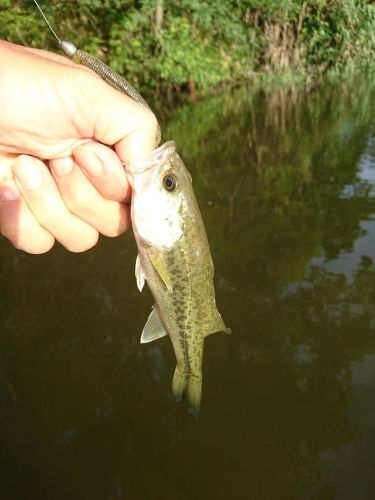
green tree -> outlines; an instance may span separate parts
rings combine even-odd
[[[365,68],[373,61],[375,50],[375,5],[367,0],[280,0],[213,0],[209,1],[189,0],[105,0],[58,2],[41,2],[42,8],[62,38],[71,39],[81,48],[99,56],[144,92],[189,91],[193,97],[196,92],[205,93],[220,85],[249,79],[258,74],[318,74],[332,69],[341,71],[344,67]],[[33,2],[29,0],[15,2],[0,0],[1,20],[0,37],[19,43],[40,48],[56,49],[56,42],[42,20]]]

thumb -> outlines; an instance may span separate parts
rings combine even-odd
[[[98,141],[109,145],[113,145],[121,161],[127,166],[134,160],[141,158],[149,154],[156,146],[156,133],[158,124],[155,116],[152,111],[123,93],[114,89],[94,75],[95,81],[94,92],[90,93],[93,100],[93,118],[94,138]]]

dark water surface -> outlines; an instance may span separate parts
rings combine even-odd
[[[96,249],[79,256],[58,248],[43,256],[31,256],[12,249],[4,239],[0,240],[0,499],[10,500],[252,499],[256,500],[327,499],[375,499],[375,85],[369,80],[303,92],[280,89],[252,91],[240,89],[180,108],[164,120],[167,136],[175,139],[192,175],[212,248],[216,271],[217,303],[233,335],[212,335],[206,340],[202,413],[198,420],[188,414],[184,406],[173,401],[170,388],[176,361],[168,338],[142,346],[138,341],[152,303],[149,292],[139,294],[134,279],[135,246],[131,232],[118,239],[103,239]]]

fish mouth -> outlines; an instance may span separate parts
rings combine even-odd
[[[172,141],[168,141],[147,155],[146,157],[132,161],[130,166],[126,167],[125,165],[125,170],[128,175],[132,176],[139,173],[143,173],[153,168],[158,165],[162,162],[171,154],[176,151],[176,145],[175,141],[170,140]]]

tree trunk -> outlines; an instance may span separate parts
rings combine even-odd
[[[160,36],[163,25],[164,15],[164,11],[163,9],[164,5],[164,0],[156,0],[155,21],[155,32],[157,36]]]

